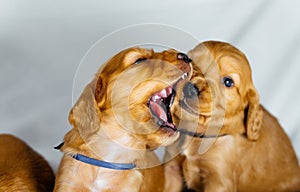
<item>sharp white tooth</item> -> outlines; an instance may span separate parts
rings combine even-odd
[[[166,96],[167,98],[167,90],[165,89],[160,92],[161,97],[165,98]]]
[[[187,73],[184,73],[181,77],[181,79],[185,79],[187,77]]]
[[[154,95],[153,100],[156,101],[160,99],[161,97],[157,95]]]
[[[171,87],[167,87],[166,90],[167,96],[171,94],[173,90],[174,89],[170,86]]]

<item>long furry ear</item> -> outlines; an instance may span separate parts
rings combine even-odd
[[[99,130],[100,126],[100,111],[97,104],[95,97],[95,85],[96,81],[94,80],[87,86],[85,88],[83,92],[80,97],[71,110],[69,114],[69,121],[72,126],[73,124],[73,129],[67,133],[64,139],[65,143],[62,148],[75,147],[79,148],[81,144],[88,142],[92,135],[93,135]]]
[[[254,89],[250,89],[247,94],[248,102],[248,106],[245,111],[245,122],[247,137],[250,140],[254,141],[258,139],[260,135],[260,130],[263,118],[263,111],[259,103],[259,96],[256,90]]]
[[[103,108],[102,107],[105,103],[107,99],[106,90],[107,90],[106,86],[107,82],[103,81],[106,79],[102,77],[104,75],[100,74],[96,76],[98,77],[97,78],[95,88],[95,98],[99,109]]]

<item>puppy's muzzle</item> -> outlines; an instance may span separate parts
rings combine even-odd
[[[195,86],[196,85],[188,81],[183,88],[183,98],[179,100],[179,106],[190,113],[196,115],[200,115],[200,113],[195,110],[193,106],[191,106],[187,103],[187,99],[190,99],[197,100],[198,96],[199,96],[201,91]]]
[[[193,62],[192,61],[186,54],[182,53],[178,53],[177,56],[178,60],[182,60],[187,63]]]
[[[177,53],[177,58],[179,62],[177,66],[183,73],[173,84],[167,87],[166,88],[155,93],[149,98],[148,102],[148,106],[154,119],[159,127],[162,128],[167,129],[172,132],[176,132],[177,131],[177,127],[176,126],[173,122],[172,116],[170,111],[172,104],[173,106],[174,99],[176,95],[176,90],[177,84],[181,81],[186,79],[190,76],[192,72],[190,71],[192,70],[191,65],[192,60],[185,54],[183,53]]]

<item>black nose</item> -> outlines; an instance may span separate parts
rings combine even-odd
[[[196,85],[190,82],[188,82],[183,88],[184,97],[189,98],[195,97],[199,95],[200,94],[200,90],[198,89]]]
[[[178,53],[177,56],[178,60],[182,60],[187,63],[193,62],[192,61],[186,54],[182,53]]]

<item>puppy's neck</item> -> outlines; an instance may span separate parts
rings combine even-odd
[[[239,112],[241,113],[237,113],[233,116],[226,116],[222,115],[218,116],[218,115],[212,117],[208,117],[200,119],[201,124],[198,124],[198,126],[196,130],[196,132],[200,133],[204,133],[207,135],[223,135],[240,134],[244,134],[245,132],[245,128],[243,120],[244,118],[244,112]]]
[[[113,125],[117,123],[110,123],[109,125],[101,124],[99,129],[97,133],[92,136],[88,138],[83,138],[80,134],[76,128],[74,128],[68,133],[66,135],[64,140],[65,142],[61,149],[64,153],[71,154],[81,154],[95,159],[102,160],[115,163],[131,163],[139,161],[145,157],[146,150],[138,143],[133,143],[132,139],[127,133],[123,131],[115,125]]]
[[[87,144],[93,151],[96,155],[98,157],[105,160],[110,162],[121,163],[129,163],[136,162],[144,157],[146,151],[145,147],[143,147],[138,143],[133,143],[131,136],[122,130],[117,127],[112,127],[113,125],[102,126],[98,133],[93,136]]]
[[[241,113],[237,113],[233,116],[229,116],[224,119],[223,128],[222,126],[221,133],[226,134],[244,134],[246,131],[244,123],[244,112],[239,112]]]

